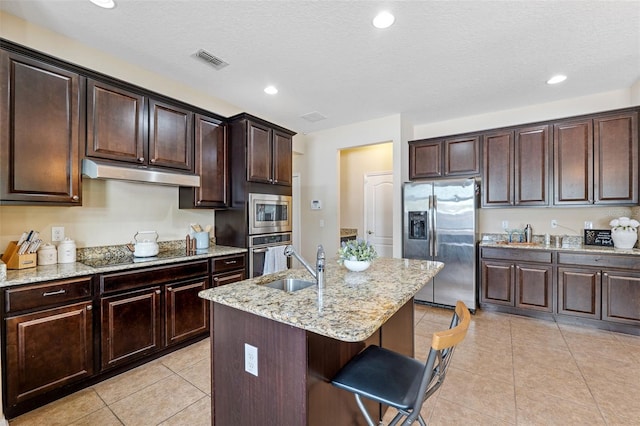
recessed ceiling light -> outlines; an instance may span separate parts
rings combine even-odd
[[[110,9],[114,8],[116,4],[115,4],[114,0],[90,0],[92,3],[98,6],[103,8]]]
[[[560,83],[566,80],[567,76],[559,74],[552,77],[546,82],[547,84],[551,85]]]
[[[376,28],[383,29],[390,27],[395,21],[395,17],[390,13],[386,11],[382,11],[373,19],[373,24]]]
[[[264,90],[264,92],[270,95],[274,95],[278,93],[278,91],[276,87],[271,85],[272,86],[267,86]]]

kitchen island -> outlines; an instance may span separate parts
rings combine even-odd
[[[351,272],[329,259],[325,271],[325,288],[319,292],[315,285],[290,293],[263,285],[282,278],[313,279],[305,270],[290,270],[199,292],[200,296],[211,301],[212,417],[214,424],[224,425],[231,424],[254,425],[268,424],[289,425],[355,424],[363,420],[351,395],[332,386],[329,381],[338,370],[367,345],[376,344],[413,356],[413,295],[443,268],[443,263],[417,260],[379,258],[364,272]],[[382,407],[371,403],[370,411],[381,415]],[[258,356],[245,356],[248,345],[256,350]]]

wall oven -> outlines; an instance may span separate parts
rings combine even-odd
[[[249,235],[290,232],[292,231],[292,196],[270,194],[254,193],[250,193],[248,207]]]
[[[261,276],[264,274],[265,262],[269,249],[276,247],[290,245],[292,236],[291,232],[283,232],[285,233],[280,233],[257,235],[249,237],[249,278],[253,278]],[[290,258],[287,258],[287,267],[290,267]]]

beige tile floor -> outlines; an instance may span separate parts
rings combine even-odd
[[[474,317],[466,339],[457,349],[447,378],[442,387],[423,407],[423,417],[433,425],[640,425],[640,337],[632,336],[503,314],[478,311]],[[9,426],[34,425],[187,425],[191,426],[210,425],[210,380],[208,339],[14,419]],[[416,357],[425,359],[431,333],[447,327],[452,311],[417,305],[415,312]]]

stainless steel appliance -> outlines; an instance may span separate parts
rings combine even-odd
[[[292,236],[291,232],[284,232],[286,233],[281,233],[258,235],[249,237],[249,278],[258,277],[264,275],[265,260],[269,249],[274,247],[291,245]],[[290,261],[287,257],[287,266],[290,266]]]
[[[461,300],[473,311],[477,305],[476,288],[476,255],[475,250],[477,238],[477,182],[473,179],[460,179],[417,182],[411,182],[403,184],[403,257],[408,258],[441,261],[446,266],[416,294],[415,301],[442,305],[455,306],[457,300]]]
[[[248,203],[249,235],[283,232],[291,232],[292,228],[292,220],[291,216],[292,208],[292,197],[287,195],[283,195],[256,193],[250,193]]]

